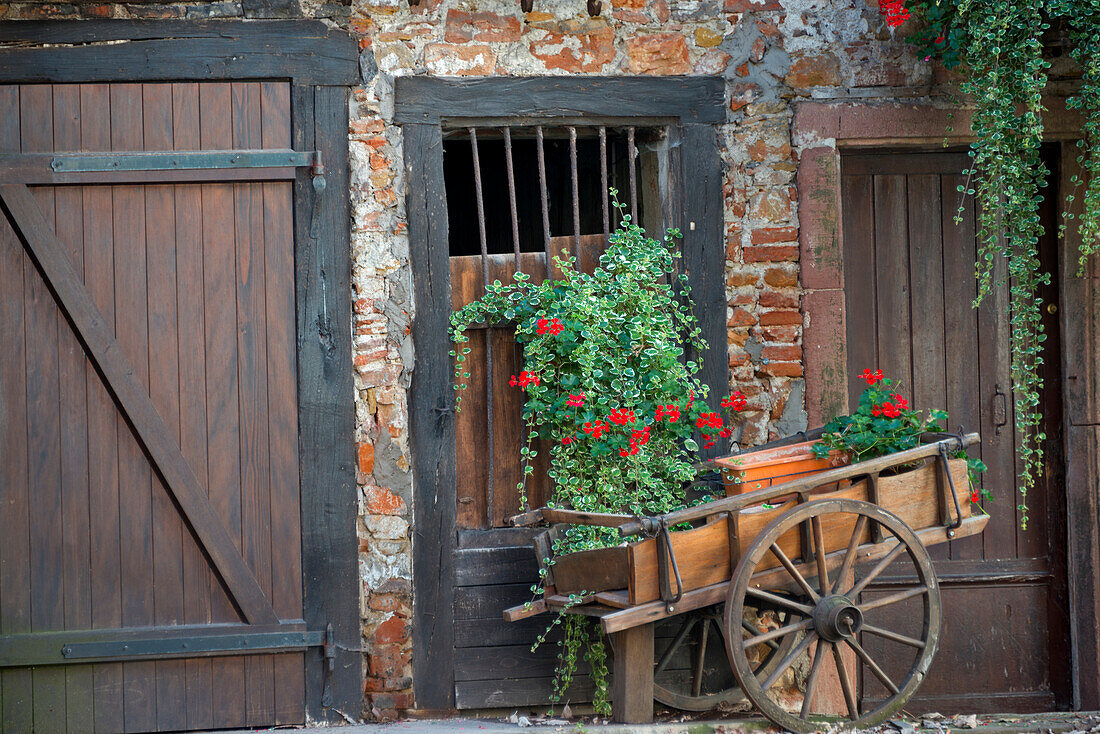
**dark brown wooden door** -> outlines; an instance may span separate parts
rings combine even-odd
[[[0,187],[0,403],[0,702],[4,731],[103,732],[201,729],[303,722],[304,718],[303,643],[296,651],[257,655],[189,652],[205,646],[224,652],[235,646],[222,635],[236,635],[241,649],[294,649],[293,639],[304,640],[299,510],[292,181],[227,181],[228,174],[211,171],[198,183],[101,184]],[[33,85],[0,87],[0,153],[291,148],[290,85],[283,82]]]
[[[952,431],[960,426],[982,433],[979,455],[989,468],[981,481],[996,497],[984,507],[992,517],[984,534],[931,549],[943,587],[944,622],[939,651],[928,675],[909,707],[910,711],[973,712],[1051,710],[1069,706],[1069,650],[1065,570],[1065,490],[1063,482],[1057,316],[1045,313],[1048,331],[1044,430],[1047,434],[1045,475],[1028,497],[1030,522],[1021,530],[1011,386],[1007,290],[1002,269],[997,287],[975,310],[975,211],[972,198],[960,198],[969,159],[965,153],[851,155],[843,159],[842,179],[848,375],[876,367],[901,380],[915,407],[948,409]],[[1056,274],[1055,211],[1049,201],[1043,212],[1047,233],[1041,244],[1044,268]],[[875,660],[890,659],[892,642],[869,637],[864,641]],[[865,675],[862,690],[865,702],[884,695],[877,681]],[[1057,304],[1056,283],[1044,297]],[[859,395],[859,384],[851,385],[850,405]],[[903,605],[896,605],[898,620],[908,614]]]

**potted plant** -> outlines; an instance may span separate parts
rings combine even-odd
[[[468,328],[477,322],[514,323],[516,341],[523,349],[524,369],[510,379],[509,389],[523,390],[528,441],[520,453],[524,466],[521,498],[536,455],[535,438],[550,441],[549,477],[553,483],[549,506],[588,512],[654,516],[686,506],[686,488],[705,470],[695,461],[700,441],[707,448],[731,434],[723,414],[734,417],[747,403],[739,392],[725,398],[717,409],[708,405],[709,389],[698,377],[700,365],[685,353],[685,345],[697,354],[707,349],[694,315],[686,276],[676,271],[678,230],[670,230],[661,242],[651,238],[625,214],[593,273],[580,272],[570,256],[556,258],[562,278],[535,283],[519,272],[511,284],[489,283],[484,296],[452,314],[452,329],[458,401],[469,375],[464,369]],[[628,569],[618,557],[628,551],[613,527],[571,526],[553,540],[553,556],[606,550],[610,555],[589,566]],[[558,690],[568,678],[582,646],[595,669],[603,669],[600,634],[581,616],[567,615]],[[609,710],[606,687],[597,681],[596,710]],[[603,588],[628,587],[625,579],[603,582]]]
[[[924,434],[946,431],[947,413],[942,410],[930,410],[928,414],[910,407],[908,400],[900,393],[897,383],[879,370],[864,369],[858,377],[868,385],[861,393],[857,409],[853,414],[837,417],[825,425],[823,437],[813,445],[814,455],[823,459],[842,451],[854,463],[913,448],[920,444]],[[961,452],[950,462],[952,476],[966,477],[971,488],[968,496],[973,504],[992,497],[988,491],[979,487],[978,474],[987,468],[980,459],[966,456],[965,452]],[[905,471],[895,480],[888,474],[881,481],[903,486],[914,481],[925,481],[922,477],[911,476],[914,471],[927,473],[929,481],[933,481],[931,465],[905,467]]]

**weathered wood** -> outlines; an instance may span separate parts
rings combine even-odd
[[[613,717],[615,721],[630,724],[650,723],[653,718],[653,671],[654,641],[652,624],[642,624],[634,627],[615,632],[612,637],[612,645],[615,651],[612,675],[612,695]]]
[[[300,84],[352,85],[359,82],[358,46],[352,35],[317,21],[241,21],[227,20],[178,22],[150,21],[90,20],[7,23],[0,30],[0,43],[11,44],[0,50],[0,82],[48,82],[131,81],[289,78]],[[20,44],[77,44],[51,48],[32,48]]]
[[[413,546],[414,579],[433,579],[420,585],[414,601],[414,618],[417,631],[413,644],[414,683],[418,705],[428,709],[448,709],[454,707],[454,669],[453,608],[459,603],[454,587],[453,549],[456,513],[453,491],[457,476],[454,456],[453,381],[449,359],[427,359],[421,355],[410,388],[410,403],[423,418],[410,424],[410,438],[414,459],[414,484],[418,493],[413,504],[416,536]],[[414,293],[418,306],[413,332],[418,344],[447,344],[451,301],[448,254],[448,228],[443,173],[442,131],[435,125],[410,125],[403,127],[407,150],[419,152],[406,158],[408,188],[407,205]]]
[[[530,546],[505,548],[468,548],[456,550],[454,563],[455,571],[455,585],[460,586],[468,586],[520,582],[530,582],[537,574],[538,564]]]
[[[299,463],[302,491],[303,574],[305,579],[304,619],[312,629],[323,629],[331,622],[337,646],[334,675],[329,681],[330,706],[320,705],[324,684],[322,652],[313,649],[307,657],[312,671],[307,677],[307,710],[311,716],[336,721],[344,718],[340,712],[355,711],[361,702],[362,659],[357,651],[361,637],[358,606],[358,547],[355,528],[357,493],[355,482],[354,401],[351,334],[345,326],[351,319],[351,273],[349,200],[341,196],[324,196],[320,212],[316,239],[309,237],[312,197],[308,171],[301,171],[296,186],[296,266],[298,333]],[[327,191],[345,191],[348,185],[347,90],[341,87],[316,87],[311,115],[299,121],[295,113],[295,149],[318,149],[326,163]],[[300,128],[311,122],[313,141],[307,143]],[[292,110],[297,104],[306,92],[292,97]]]
[[[700,362],[699,378],[710,388],[709,402],[713,409],[729,391],[729,367],[726,346],[727,338],[726,316],[727,304],[725,278],[715,263],[723,262],[726,256],[722,172],[716,130],[713,126],[702,124],[683,124],[680,129],[679,163],[682,172],[680,197],[683,209],[679,214],[684,264],[691,279],[691,294],[702,337],[710,347],[700,354],[689,353],[689,358]],[[723,447],[716,445],[710,449],[702,449],[700,456],[713,459]]]
[[[595,592],[623,588],[628,582],[630,574],[627,547],[616,547],[582,551],[558,555],[553,564],[554,584],[559,593]]]
[[[514,622],[541,614],[548,611],[549,607],[544,600],[540,599],[529,603],[508,608],[504,610],[503,615],[504,620],[508,622]]]
[[[2,185],[0,189],[0,198],[5,212],[50,282],[62,308],[82,338],[90,357],[107,378],[112,390],[173,493],[183,512],[201,539],[213,563],[234,593],[235,599],[251,622],[277,622],[269,603],[221,524],[214,516],[203,491],[143,388],[136,380],[123,352],[56,239],[52,234],[26,188],[21,185]]]
[[[605,632],[610,633],[665,618],[670,616],[663,601],[656,601],[601,615],[601,624]],[[679,614],[723,601],[728,589],[728,582],[725,582],[687,592],[675,606],[674,613]],[[989,515],[966,518],[954,537],[966,537],[982,532],[989,521]],[[758,580],[755,576],[753,582],[764,588],[773,588],[781,586],[790,581],[785,570],[772,570],[760,575]],[[950,540],[941,526],[915,532],[925,546],[946,542]],[[887,544],[861,546],[859,551],[862,562],[870,561],[883,556],[888,552],[892,544]],[[816,577],[816,563],[796,563],[795,567],[808,579]],[[844,553],[842,549],[831,554],[827,558],[829,571],[840,567]]]
[[[522,706],[545,707],[553,691],[553,674],[551,669],[546,676],[541,678],[503,679],[472,681],[462,681],[455,684],[455,706],[461,709],[496,708]],[[563,703],[575,703],[591,700],[596,688],[588,675],[578,675],[573,680],[563,699]]]
[[[412,76],[395,79],[395,121],[399,124],[419,123],[438,124],[442,116],[488,118],[501,117],[586,118],[614,116],[619,110],[628,110],[631,117],[676,117],[692,123],[716,124],[725,121],[724,89],[721,79],[698,77],[641,78],[578,77],[490,79],[442,79]]]
[[[811,491],[816,487],[859,477],[893,467],[916,462],[938,454],[939,443],[932,443],[855,464],[826,471],[734,497],[723,498],[692,508],[681,510],[662,516],[670,525],[697,520],[715,513],[736,510],[770,501],[788,495]],[[644,531],[643,521],[633,520],[619,527],[622,536],[632,536]],[[963,436],[963,443],[968,446],[980,440],[979,434],[971,433]],[[950,449],[958,448],[958,441],[954,439],[945,439]]]
[[[670,533],[671,548],[675,558],[684,590],[707,586],[729,578],[732,572],[730,565],[728,524],[724,517],[698,528]],[[638,604],[660,598],[658,579],[658,544],[655,538],[632,544],[629,548],[629,596],[632,604]],[[670,577],[670,585],[675,591],[675,580]]]

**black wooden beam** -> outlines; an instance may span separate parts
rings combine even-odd
[[[698,322],[709,348],[701,354],[690,355],[701,363],[700,379],[711,388],[711,407],[717,409],[718,402],[729,391],[729,376],[726,321],[726,302],[724,269],[717,266],[725,261],[724,220],[721,162],[717,142],[717,131],[712,125],[686,124],[681,127],[679,201],[682,208],[678,224],[683,234],[682,245]],[[713,458],[719,453],[717,445],[713,450],[702,452],[708,458]]]
[[[414,597],[414,683],[417,708],[434,710],[454,708],[454,646],[453,613],[455,572],[454,563],[456,512],[455,494],[456,476],[453,374],[447,352],[451,297],[446,196],[444,184],[442,131],[438,125],[414,124],[403,126],[406,167],[408,228],[414,290],[417,308],[413,331],[419,354],[410,389],[410,405],[415,411],[410,430],[414,475],[413,567],[416,590]]]
[[[0,24],[0,52],[0,83],[45,82],[55,83],[94,82],[275,79],[286,78],[302,84],[351,85],[359,82],[357,41],[348,33],[311,20],[238,21],[174,21],[83,20],[77,21],[19,21]],[[45,48],[27,47],[46,43],[74,45]]]
[[[354,390],[352,381],[350,231],[348,188],[347,88],[294,86],[292,92],[294,148],[319,150],[326,164],[327,192],[322,201],[316,239],[310,236],[313,190],[308,169],[300,169],[295,186],[295,213],[299,426],[299,452],[305,620],[311,630],[333,625],[336,647],[335,668],[328,682],[329,697],[323,699],[325,661],[317,650],[307,652],[307,710],[311,719],[334,722],[360,718],[362,703],[362,664],[358,602],[358,549],[354,523],[357,513],[354,447]]]
[[[726,112],[723,79],[716,77],[538,77],[503,79],[446,79],[406,76],[395,79],[395,122],[400,123],[439,123],[441,119],[519,117],[554,119],[565,117],[588,118],[628,117],[675,118],[690,123],[718,124],[725,121]]]

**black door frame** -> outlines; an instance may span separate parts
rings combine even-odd
[[[321,152],[329,195],[322,197],[310,235],[315,195],[309,169],[299,168],[294,183],[295,278],[299,445],[304,622],[309,630],[322,630],[332,624],[332,672],[320,647],[306,651],[306,720],[344,723],[349,718],[358,720],[363,706],[358,595],[357,501],[354,466],[354,401],[351,332],[351,275],[347,90],[360,82],[357,43],[353,37],[317,21],[29,21],[0,23],[0,44],[31,44],[0,48],[0,84],[33,83],[289,80],[294,150]],[[42,43],[76,45],[35,48]]]
[[[622,78],[594,77],[549,77],[457,80],[399,76],[395,84],[395,122],[403,127],[411,269],[417,308],[413,326],[418,358],[410,390],[410,438],[414,461],[413,577],[414,581],[414,683],[417,708],[446,712],[455,709],[455,639],[453,630],[457,509],[453,375],[448,333],[451,303],[447,212],[443,170],[443,128],[450,122],[460,121],[464,125],[506,125],[537,120],[558,125],[573,121],[577,124],[669,125],[679,140],[670,161],[671,226],[681,226],[686,269],[711,275],[692,288],[701,328],[712,349],[703,357],[702,378],[715,389],[728,384],[725,286],[721,269],[706,270],[706,265],[725,259],[722,181],[716,126],[726,121],[724,80],[708,77]]]

